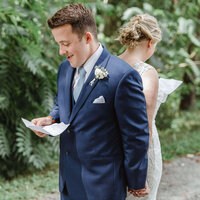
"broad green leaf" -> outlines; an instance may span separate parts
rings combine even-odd
[[[126,10],[125,11],[123,14],[122,20],[127,20],[134,16],[134,15],[141,14],[143,13],[142,9],[136,7],[132,7],[130,8],[129,8]]]
[[[143,10],[144,8],[145,12],[150,12],[148,13],[152,12],[153,8],[151,4],[147,3],[144,3],[143,6]]]
[[[192,42],[194,45],[195,43],[195,45],[200,47],[200,40],[195,37],[194,34],[195,29],[194,24],[192,27],[191,25],[188,29],[188,36]]]
[[[0,11],[0,18],[5,22],[7,22],[7,20],[6,16],[2,13]]]
[[[195,75],[195,76],[199,77],[200,75],[200,71],[198,67],[194,62],[195,61],[193,61],[189,58],[187,58],[186,61],[190,66]]]

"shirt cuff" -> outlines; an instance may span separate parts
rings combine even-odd
[[[46,116],[51,119],[52,119],[52,124],[55,123],[55,119],[53,117],[49,115],[50,116]]]

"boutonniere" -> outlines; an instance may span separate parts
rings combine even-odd
[[[104,68],[103,67],[101,68],[97,66],[95,66],[95,70],[94,74],[95,72],[95,77],[90,83],[91,87],[95,81],[95,80],[99,79],[103,79],[107,77],[108,77],[108,71]]]

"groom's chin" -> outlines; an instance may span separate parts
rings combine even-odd
[[[79,68],[81,66],[78,66],[70,62],[71,67],[74,68]]]
[[[68,60],[70,64],[71,67],[73,68],[77,68],[73,63]]]
[[[78,68],[77,64],[76,64],[71,61],[67,59],[69,62],[72,68]]]
[[[74,68],[78,68],[78,66],[75,66],[70,63],[71,67]]]

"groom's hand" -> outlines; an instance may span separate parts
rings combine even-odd
[[[31,122],[38,126],[43,126],[50,125],[54,122],[51,121],[53,121],[51,117],[49,116],[46,117],[38,118],[33,119]],[[40,137],[45,137],[47,134],[42,133],[34,130],[31,131],[35,132],[36,135]]]
[[[128,191],[129,192],[134,196],[137,197],[143,197],[147,195],[148,193],[149,195],[149,188],[147,182],[145,188],[136,190],[132,189],[129,188]]]

